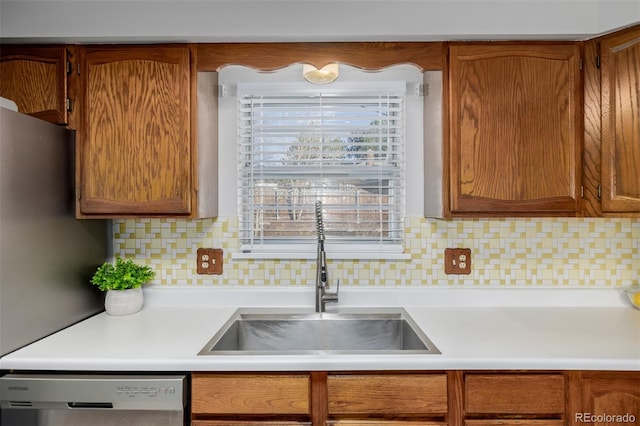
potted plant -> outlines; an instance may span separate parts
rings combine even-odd
[[[114,264],[107,262],[100,266],[96,271],[91,280],[91,283],[97,286],[101,290],[107,292],[105,299],[105,309],[109,315],[129,315],[137,312],[142,308],[143,302],[143,295],[141,286],[151,280],[156,275],[149,267],[136,264],[133,260],[123,260],[119,256]]]

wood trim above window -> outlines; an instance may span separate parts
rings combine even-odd
[[[423,70],[442,70],[445,53],[445,45],[441,42],[337,42],[335,43],[235,43],[201,44],[196,45],[197,58],[196,62],[198,71],[218,71],[223,65],[243,65],[262,70],[274,70],[299,62],[309,63],[319,68],[329,63],[336,62],[368,69],[378,69],[394,65],[407,63],[416,65]]]

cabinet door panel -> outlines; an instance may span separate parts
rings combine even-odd
[[[502,375],[468,374],[465,378],[465,410],[467,414],[562,414],[565,410],[565,379],[563,375],[540,375],[516,374]]]
[[[310,390],[309,375],[252,375],[232,374],[194,375],[192,381],[192,413],[197,414],[220,415],[251,415],[310,414]]]
[[[453,45],[450,51],[450,125],[451,213],[480,212],[528,213],[535,212],[559,212],[574,213],[578,211],[581,149],[579,48],[574,45]]]
[[[636,424],[640,418],[640,373],[636,372],[584,372],[580,388],[582,392],[582,406],[572,419],[572,424],[578,425],[588,423],[596,425]]]
[[[447,413],[447,379],[445,374],[424,374],[420,375],[404,374],[382,375],[331,375],[327,378],[329,415],[378,414],[392,415],[443,414]]]
[[[82,61],[84,117],[80,141],[82,174],[81,179],[80,209],[82,214],[112,214],[116,215],[159,214],[188,214],[191,208],[190,71],[188,47],[170,47],[105,48],[86,48]]]
[[[640,212],[640,25],[631,30],[611,37],[605,37],[601,43],[602,137],[602,185],[603,189],[602,208],[604,212]]]
[[[13,100],[17,105],[19,111],[56,124],[67,124],[66,100],[67,94],[66,64],[67,50],[63,47],[33,47],[3,46],[0,61],[0,96]]]
[[[549,420],[545,419],[541,420],[532,420],[498,419],[492,419],[488,420],[465,420],[464,425],[467,426],[564,426],[565,422],[562,420]]]
[[[284,421],[245,421],[223,420],[191,420],[191,426],[311,426],[311,423],[306,422]]]
[[[327,426],[446,426],[447,422],[413,420],[371,420],[338,420],[334,421],[328,421]]]

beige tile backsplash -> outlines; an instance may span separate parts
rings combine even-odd
[[[406,219],[405,252],[410,254],[411,260],[336,260],[329,262],[333,278],[340,278],[343,286],[460,286],[518,287],[529,286],[560,287],[613,287],[630,285],[640,280],[640,219],[568,218],[438,220],[414,217]],[[178,286],[304,286],[313,284],[315,277],[315,262],[305,260],[260,260],[232,259],[231,254],[238,249],[237,220],[234,216],[203,220],[159,219],[114,220],[114,254],[127,258],[132,257],[152,266],[157,273],[153,285]],[[472,251],[472,275],[444,275],[443,254],[446,247],[469,247]],[[196,275],[196,251],[198,247],[224,248],[224,275]]]

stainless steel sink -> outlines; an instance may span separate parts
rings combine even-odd
[[[437,354],[441,353],[416,324],[404,309],[377,308],[364,310],[360,309],[343,310],[336,312],[315,313],[301,310],[239,309],[232,316],[199,353],[199,355],[306,354],[325,352],[348,354]]]

